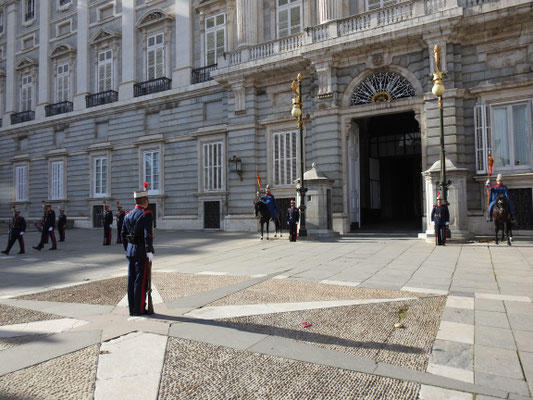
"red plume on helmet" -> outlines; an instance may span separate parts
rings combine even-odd
[[[144,182],[144,184],[143,185],[145,190],[147,190],[149,185],[149,183],[148,182]]]
[[[119,205],[119,201],[116,201],[116,204]]]

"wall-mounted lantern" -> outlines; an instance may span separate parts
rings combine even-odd
[[[241,159],[237,157],[235,155],[229,159],[229,168],[230,172],[235,172],[239,174],[240,180],[242,180],[242,163]]]

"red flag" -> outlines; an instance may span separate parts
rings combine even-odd
[[[260,179],[259,175],[255,176],[257,177],[257,182],[258,190],[262,189],[261,188],[261,177]]]
[[[488,159],[489,175],[492,175],[493,171],[493,165],[494,161],[490,153],[489,152]]]

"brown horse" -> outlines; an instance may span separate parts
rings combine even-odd
[[[509,204],[507,198],[504,194],[500,194],[497,199],[492,209],[491,213],[495,226],[495,234],[496,244],[500,244],[499,243],[498,233],[500,229],[502,230],[501,241],[505,240],[504,239],[505,235],[507,235],[507,244],[511,246],[512,236],[512,226],[510,214],[509,209]]]

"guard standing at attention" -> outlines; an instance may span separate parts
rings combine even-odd
[[[20,211],[14,208],[14,215],[11,222],[9,230],[9,239],[8,244],[5,250],[0,252],[8,255],[12,247],[17,240],[19,241],[20,250],[18,254],[24,254],[25,252],[24,241],[23,236],[26,229],[26,223],[24,217],[20,216]]]
[[[45,211],[44,218],[40,243],[35,247],[32,248],[40,250],[45,246],[43,245],[47,242],[48,234],[50,237],[52,242],[52,246],[49,250],[57,250],[57,244],[54,232],[56,217],[54,210],[52,208],[51,204],[47,203],[45,205]]]
[[[116,216],[117,226],[117,243],[122,243],[122,234],[121,236],[122,228],[123,224],[126,213],[122,209],[122,205],[121,207],[118,201],[117,202],[117,212]]]
[[[300,217],[298,208],[295,207],[295,200],[291,198],[290,203],[291,207],[288,209],[287,214],[287,222],[289,226],[289,241],[294,242],[296,241],[297,237],[297,225],[299,222],[299,217]]]
[[[58,226],[59,238],[59,242],[64,242],[65,240],[65,230],[67,222],[67,218],[64,211],[66,211],[62,208],[59,209],[60,214],[58,217],[57,228]]]
[[[152,212],[146,209],[148,206],[148,193],[147,189],[148,183],[144,183],[144,190],[133,193],[136,207],[125,216],[121,232],[123,244],[128,262],[128,296],[129,312],[131,316],[146,314],[146,284],[148,265],[153,259],[153,240],[152,227],[153,219]]]
[[[103,217],[104,237],[103,245],[110,245],[111,243],[112,228],[113,218],[113,214],[109,207],[110,206],[105,203],[104,202],[104,207],[105,209]]]
[[[437,205],[434,206],[431,215],[431,221],[434,221],[435,227],[436,245],[445,245],[446,239],[446,229],[449,224],[449,217],[450,219],[449,211],[447,205],[444,205],[442,196],[439,195],[437,198]]]

